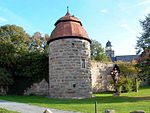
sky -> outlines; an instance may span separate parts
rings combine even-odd
[[[96,40],[101,43],[104,48],[108,40],[111,41],[112,48],[115,52],[115,55],[132,55],[136,54],[135,46],[136,47],[137,38],[142,31],[142,27],[140,25],[139,21],[144,20],[146,16],[150,13],[150,0],[0,0],[0,26],[8,24],[14,24],[23,27],[26,32],[32,36],[36,32],[41,32],[43,35],[46,34],[50,35],[55,26],[54,27],[54,23],[60,18],[66,14],[67,10],[67,6],[69,6],[69,12],[73,15],[77,17],[82,23],[90,38]]]

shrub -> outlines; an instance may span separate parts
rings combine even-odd
[[[13,83],[13,80],[11,74],[4,68],[0,68],[0,86],[5,86],[9,85]]]
[[[124,92],[137,91],[140,84],[140,82],[137,78],[138,74],[138,70],[135,66],[134,64],[130,63],[121,62],[117,62],[118,67],[119,65],[120,71],[119,80],[117,84],[116,83],[117,91],[121,93],[122,92]],[[110,83],[114,84],[113,82]]]

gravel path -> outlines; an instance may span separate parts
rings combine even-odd
[[[17,111],[23,113],[43,113],[47,108],[37,106],[25,104],[23,103],[12,102],[8,101],[0,100],[0,107],[3,108],[10,110]],[[59,110],[48,108],[52,113],[76,113],[78,112],[65,111]]]

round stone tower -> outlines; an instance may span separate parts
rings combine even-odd
[[[91,77],[90,50],[90,45],[91,41],[88,36],[86,32],[82,26],[82,24],[80,20],[73,16],[67,11],[66,15],[59,19],[55,24],[55,28],[52,32],[50,37],[48,41],[49,47],[49,93],[50,97],[55,98],[86,98],[91,97]]]

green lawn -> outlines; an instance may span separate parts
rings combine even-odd
[[[20,113],[18,112],[12,111],[1,108],[0,109],[0,113]]]
[[[137,110],[143,110],[147,112],[145,113],[150,113],[150,86],[146,86],[148,87],[141,88],[138,93],[134,92],[121,94],[121,96],[119,97],[113,97],[112,94],[105,94],[107,93],[99,94],[95,94],[95,97],[88,99],[79,99],[81,100],[73,99],[51,99],[46,97],[38,96],[0,96],[0,99],[13,101],[18,102],[28,103],[30,104],[47,107],[59,109],[75,111],[79,111],[85,113],[94,113],[94,104],[96,100],[98,104],[98,109],[99,113],[104,113],[105,109],[114,109],[118,112],[115,113],[129,113],[130,111]]]

